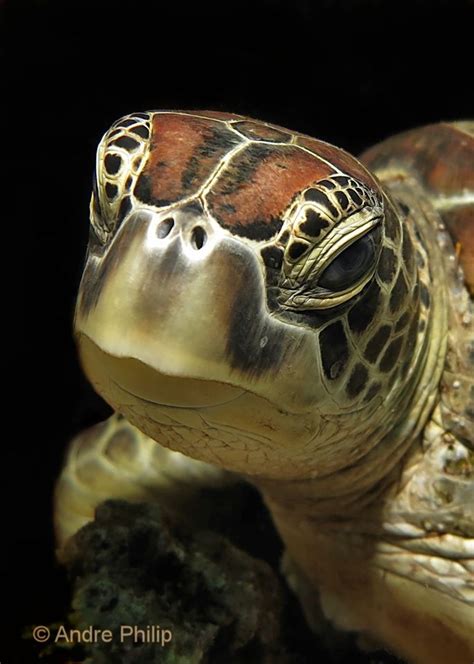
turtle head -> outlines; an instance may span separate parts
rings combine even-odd
[[[328,144],[245,118],[220,113],[136,113],[115,123],[99,144],[91,207],[90,241],[75,314],[75,330],[83,366],[94,387],[111,405],[159,443],[199,459],[252,475],[289,478],[328,473],[362,456],[375,431],[388,425],[379,408],[400,388],[406,376],[396,365],[407,353],[418,303],[414,261],[402,261],[402,251],[411,256],[410,237],[404,235],[397,211],[377,183],[358,161]]]

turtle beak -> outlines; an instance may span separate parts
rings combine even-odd
[[[304,340],[304,332],[272,318],[267,310],[263,267],[254,248],[223,230],[208,214],[190,207],[161,213],[145,210],[135,212],[126,220],[102,255],[90,251],[80,288],[75,319],[75,329],[81,357],[86,373],[100,393],[107,392],[106,382],[112,381],[130,394],[155,403],[196,407],[224,403],[237,397],[246,390],[273,384],[275,375],[282,370],[286,371],[285,386],[291,393],[293,373],[301,393],[300,377],[305,354],[295,353]]]
[[[121,399],[129,397],[157,406],[167,406],[175,408],[204,408],[223,405],[235,400],[243,394],[244,390],[224,383],[212,380],[203,380],[165,374],[134,358],[113,356],[99,348],[87,335],[81,334],[78,339],[82,366],[96,389],[106,397],[112,394],[118,394],[118,402],[111,404],[118,407]]]

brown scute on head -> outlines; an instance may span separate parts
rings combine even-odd
[[[210,118],[224,122],[233,122],[242,120],[246,120],[245,116],[224,111],[202,110],[193,110],[186,112],[192,115],[206,118]]]
[[[297,145],[304,147],[309,150],[314,154],[328,161],[344,173],[363,183],[371,189],[378,190],[378,184],[374,177],[352,156],[341,149],[324,142],[305,136],[298,135],[296,141]]]
[[[216,181],[207,197],[210,210],[220,224],[234,233],[254,239],[268,239],[268,234],[261,234],[267,224],[275,223],[287,209],[292,201],[301,191],[315,182],[330,175],[333,171],[327,164],[292,145],[285,146],[251,143],[248,147],[235,156]]]
[[[278,233],[283,223],[281,219],[278,218],[270,220],[262,219],[257,219],[253,222],[245,226],[237,225],[231,229],[233,234],[251,239],[260,241],[269,239]]]
[[[134,192],[136,197],[142,202],[160,207],[176,202],[185,197],[193,195],[210,177],[223,157],[243,140],[222,123],[209,119],[171,113],[153,115],[151,141],[149,157],[138,179]]]
[[[263,123],[248,120],[246,121],[238,122],[234,125],[237,130],[247,138],[250,140],[286,143],[290,142],[292,137],[291,133],[282,130],[273,126],[270,126]]]

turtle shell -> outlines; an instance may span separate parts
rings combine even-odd
[[[361,159],[372,170],[379,174],[388,172],[394,176],[403,178],[411,176],[419,181],[428,193],[434,206],[440,214],[456,246],[469,290],[474,295],[474,121],[435,124],[402,133],[386,140],[363,153]]]

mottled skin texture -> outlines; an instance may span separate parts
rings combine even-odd
[[[215,466],[242,474],[261,489],[287,548],[286,570],[311,623],[321,611],[336,625],[380,641],[411,662],[470,661],[474,655],[474,349],[473,315],[474,145],[472,123],[434,125],[403,134],[370,149],[358,161],[338,148],[284,129],[238,116],[205,112],[155,112],[130,115],[114,124],[99,146],[95,189],[91,203],[91,238],[77,305],[75,327],[83,366],[94,387],[127,420],[114,418],[74,440],[56,491],[56,522],[60,546],[93,515],[94,508],[103,498],[156,499],[181,507],[191,500],[196,484],[226,480]]]

